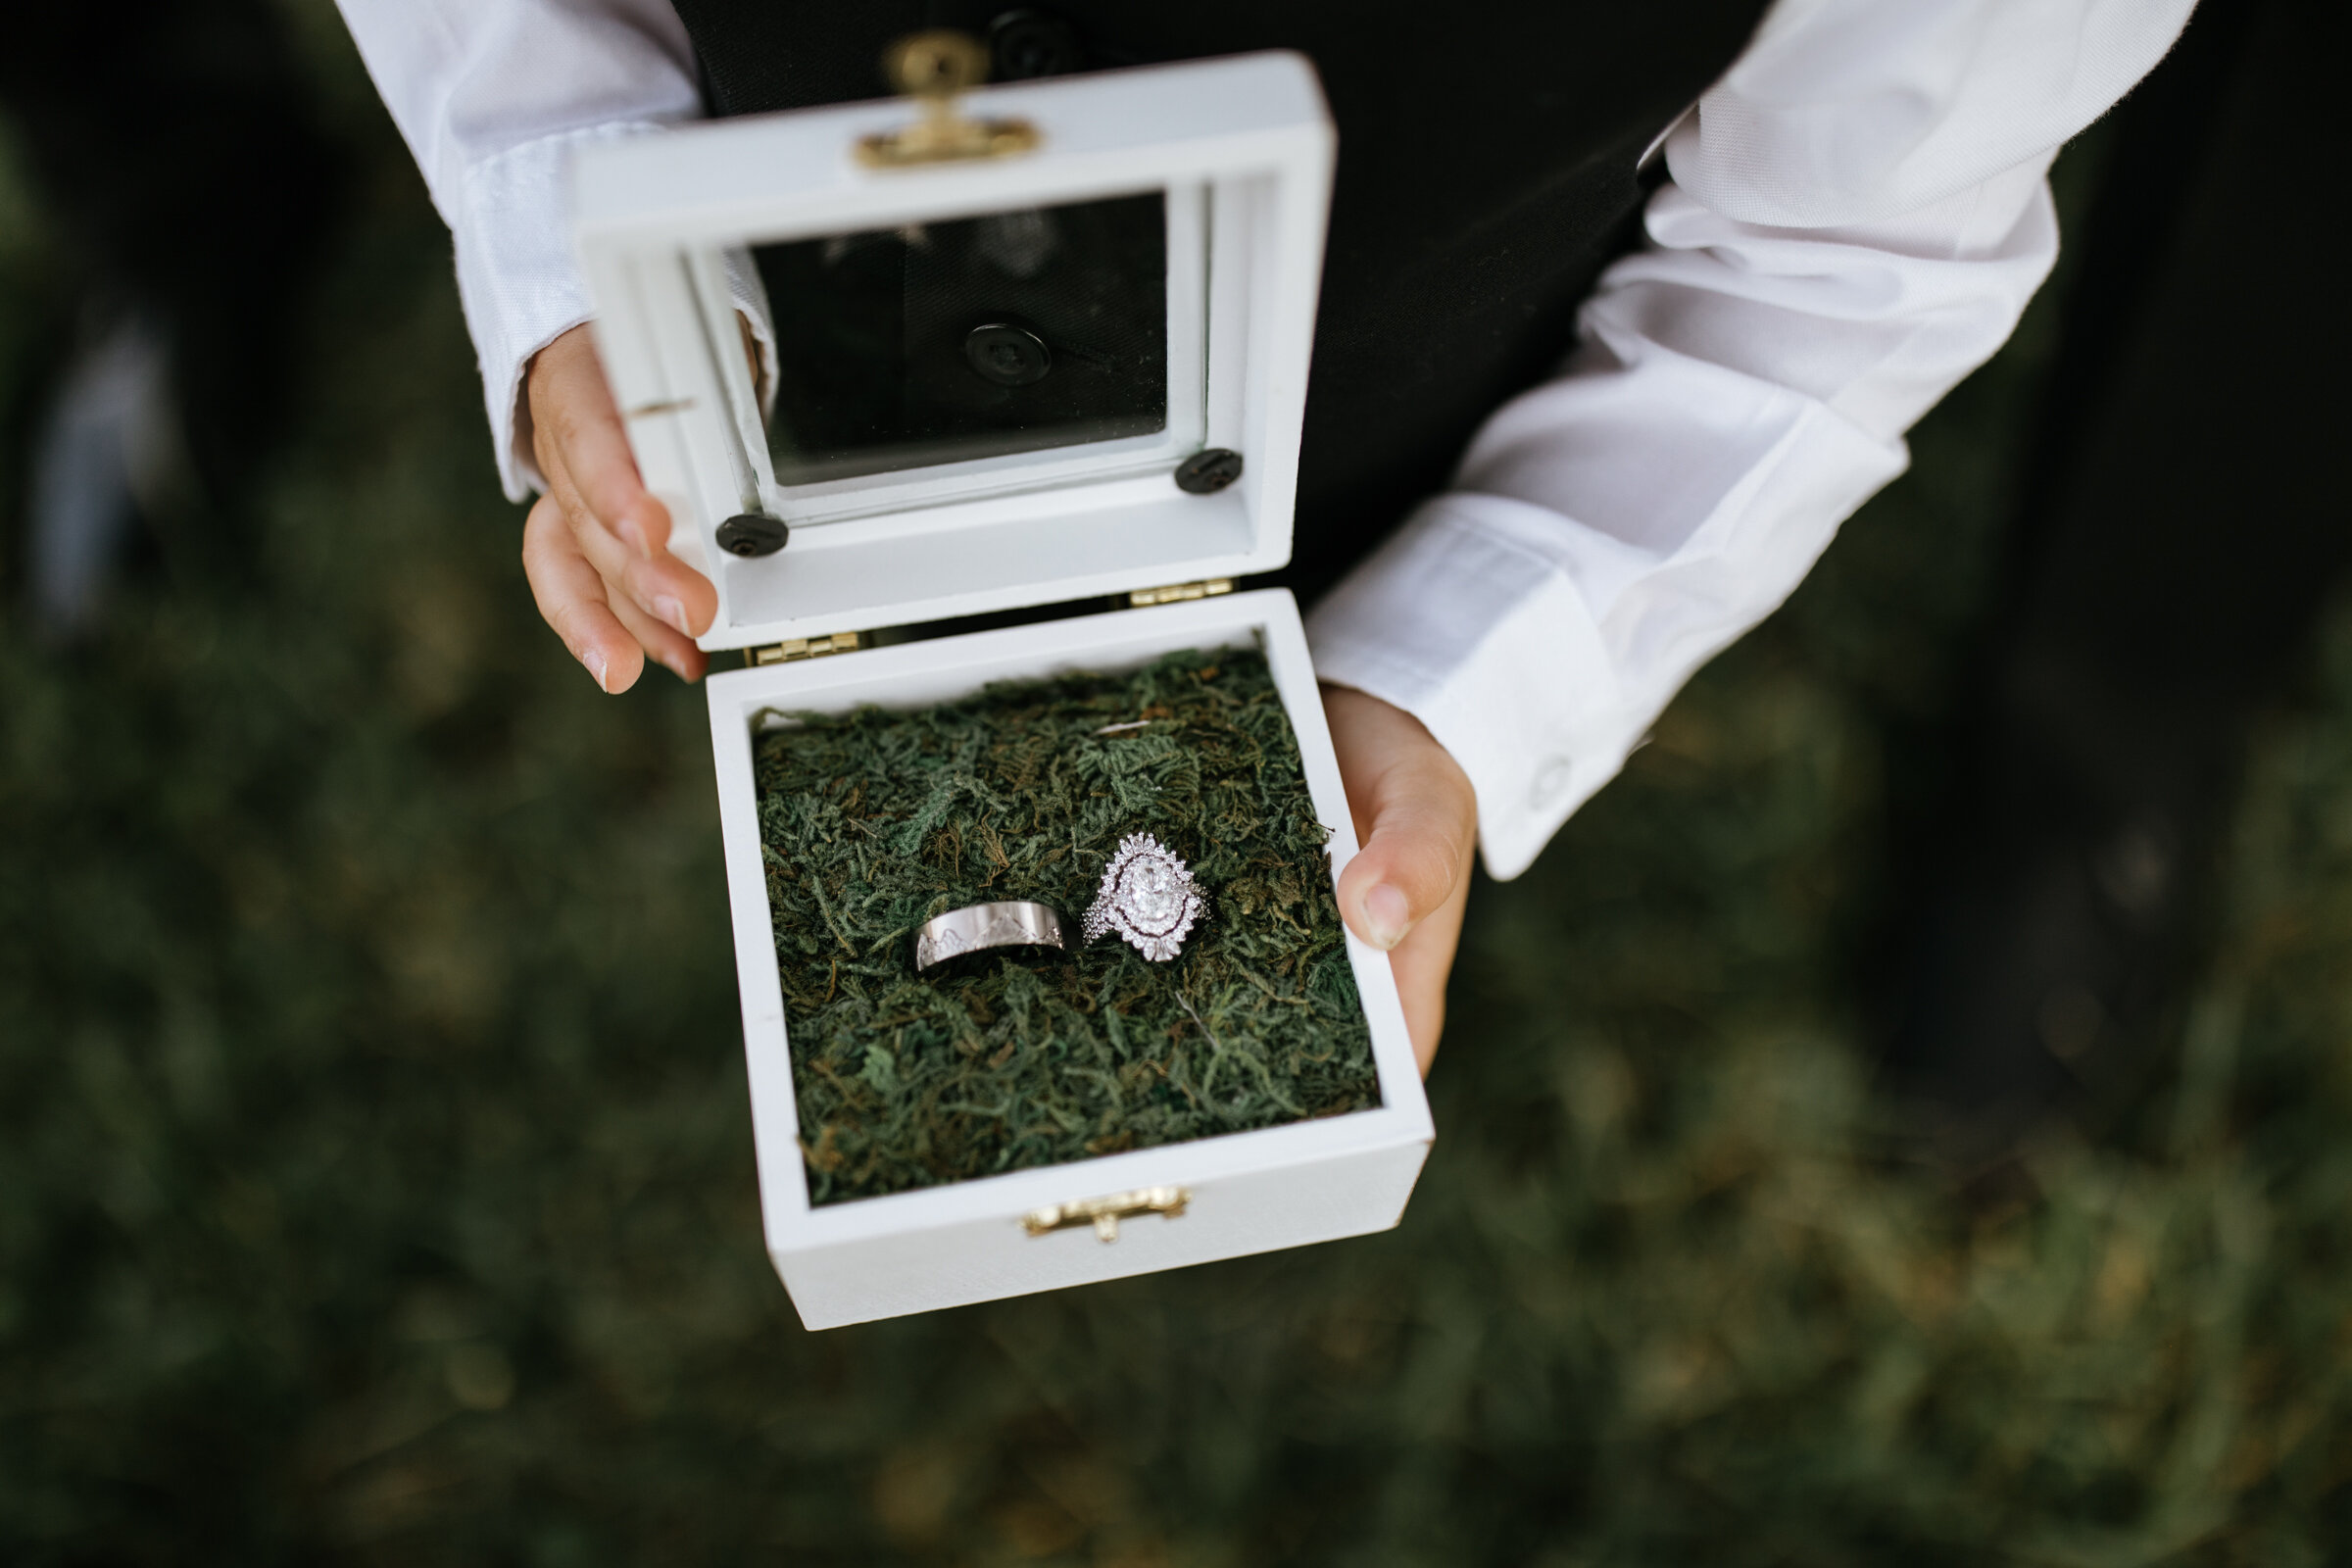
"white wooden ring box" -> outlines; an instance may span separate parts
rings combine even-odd
[[[1297,606],[1287,589],[1228,592],[1233,578],[1286,564],[1335,140],[1313,70],[1300,56],[1271,53],[980,89],[966,100],[971,114],[1028,121],[1037,145],[1015,156],[874,170],[856,156],[859,141],[905,125],[909,107],[887,101],[710,123],[591,146],[576,163],[577,244],[596,300],[598,343],[645,480],[675,519],[671,550],[713,577],[721,609],[703,648],[747,651],[747,666],[708,680],[767,1249],[806,1324],[829,1327],[1362,1234],[1397,1223],[1433,1133],[1386,955],[1347,939],[1377,1065],[1380,1104],[1352,1113],[823,1206],[809,1202],[762,862],[751,747],[764,713],[929,705],[969,695],[990,681],[1136,667],[1176,649],[1255,646],[1267,655],[1338,872],[1357,848]],[[1165,247],[1164,413],[1157,429],[1072,441],[932,446],[901,466],[881,441],[859,462],[780,469],[729,289],[751,248],[896,233],[919,244],[927,225],[1156,194]],[[1133,607],[876,646],[873,632],[971,614],[1108,598]],[[1185,459],[1213,448],[1242,454],[1241,477],[1214,493],[1187,493],[1174,479]],[[721,549],[722,525],[745,513],[789,523],[785,548],[750,558]]]

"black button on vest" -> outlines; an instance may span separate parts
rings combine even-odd
[[[1636,238],[1642,186],[1635,165],[1656,134],[1735,61],[1761,16],[1767,0],[1551,0],[1545,4],[1270,4],[1265,0],[1193,0],[1148,7],[1084,0],[1016,11],[939,0],[673,0],[697,50],[712,114],[748,114],[884,96],[878,61],[890,40],[924,26],[953,25],[989,40],[1001,76],[1029,76],[1278,48],[1297,49],[1315,61],[1339,126],[1339,163],[1303,438],[1293,583],[1310,597],[1372,546],[1419,500],[1444,486],[1467,440],[1494,407],[1550,373],[1573,340],[1575,310],[1603,266]]]

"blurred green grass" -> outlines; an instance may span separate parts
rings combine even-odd
[[[495,495],[442,232],[323,5],[299,11],[322,87],[366,172],[311,327],[299,425],[259,505],[262,567],[240,588],[133,592],[102,646],[63,661],[0,634],[0,1559],[17,1562],[1456,1564],[2323,1563],[2352,1544],[2351,1379],[2352,624],[2340,618],[2260,746],[2184,1038],[2111,1140],[2042,1148],[2034,1202],[1971,1213],[1909,1165],[1872,1095],[1857,965],[1886,910],[1889,813],[1939,762],[1932,736],[1982,595],[2054,306],[1918,432],[1916,472],[1860,515],[1788,610],[1694,682],[1628,770],[1518,883],[1479,891],[1433,1093],[1441,1140],[1402,1229],[1375,1239],[813,1337],[800,1330],[760,1251],[706,726],[699,694],[668,683],[603,700],[537,624],[514,559],[519,517]],[[64,261],[20,181],[0,176],[0,421],[20,424],[59,329]]]

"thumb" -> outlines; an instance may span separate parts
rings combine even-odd
[[[1378,746],[1375,765],[1348,768],[1351,809],[1364,842],[1342,874],[1337,891],[1343,918],[1361,940],[1383,951],[1394,950],[1422,920],[1445,906],[1467,877],[1476,835],[1474,793],[1460,766],[1416,721],[1393,709],[1388,711],[1403,722]]]
[[[1467,871],[1472,833],[1442,780],[1404,780],[1373,812],[1369,837],[1340,878],[1339,897],[1344,918],[1362,940],[1383,951],[1393,950],[1426,917],[1446,905]],[[1431,788],[1414,788],[1423,781]]]

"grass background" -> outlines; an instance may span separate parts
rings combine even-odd
[[[2035,1200],[1971,1213],[1905,1162],[1873,1095],[1857,960],[1887,908],[1887,850],[1978,612],[2056,300],[1918,432],[1916,471],[1858,517],[1788,609],[1697,679],[1631,766],[1517,883],[1478,891],[1433,1093],[1441,1139],[1403,1228],[1381,1238],[816,1336],[801,1331],[762,1255],[701,695],[660,678],[618,702],[599,697],[536,621],[515,562],[519,515],[497,498],[442,232],[326,6],[293,11],[361,181],[311,321],[298,423],[255,507],[262,564],[241,586],[133,590],[102,645],[64,661],[0,628],[0,1561],[34,1562],[1413,1564],[2325,1563],[2352,1543],[2352,623],[2339,618],[2260,744],[2187,1026],[2113,1138],[2040,1150]],[[0,424],[19,430],[61,341],[70,267],[14,167],[0,162]],[[2075,211],[2096,159],[2070,152],[2061,176]]]

